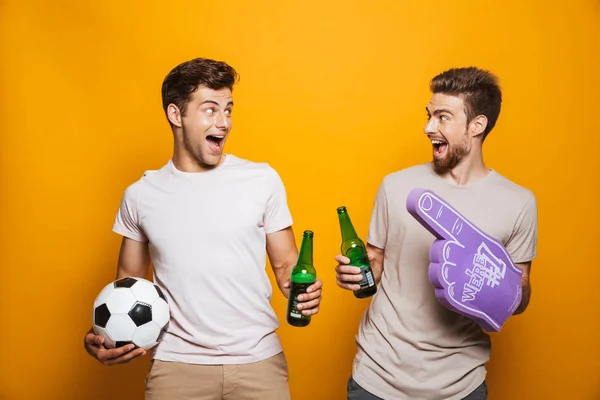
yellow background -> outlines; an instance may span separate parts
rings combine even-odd
[[[429,79],[449,67],[475,65],[492,70],[500,77],[505,99],[498,124],[483,147],[487,165],[535,192],[539,206],[539,255],[533,264],[531,305],[525,314],[511,319],[500,334],[494,334],[489,374],[490,399],[600,399],[600,291],[598,287],[598,206],[600,133],[598,119],[600,7],[598,0],[546,1],[285,1],[163,1],[125,2],[0,0],[0,211],[0,399],[142,399],[148,358],[119,367],[104,367],[85,354],[81,341],[90,324],[92,303],[101,288],[114,278],[120,237],[110,231],[124,189],[146,170],[160,168],[172,154],[172,138],[161,108],[160,85],[167,72],[178,63],[199,56],[227,60],[242,76],[235,90],[234,127],[226,151],[248,159],[271,162],[286,183],[298,244],[304,229],[315,230],[315,265],[326,286],[321,312],[305,330],[283,325],[279,330],[289,362],[293,399],[343,399],[355,349],[354,335],[368,300],[360,301],[335,286],[334,267],[340,240],[335,207],[346,204],[359,232],[365,236],[376,189],[385,174],[431,159],[431,148],[423,134]],[[275,292],[273,305],[282,322],[286,308],[283,297]]]

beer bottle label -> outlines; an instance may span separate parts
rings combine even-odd
[[[363,278],[359,283],[361,290],[369,288],[375,285],[371,269],[367,266],[360,266]]]
[[[375,285],[370,265],[366,256],[366,253],[363,248],[357,247],[348,249],[346,256],[351,259],[350,265],[357,266],[361,269],[362,279],[359,283],[360,287],[360,291],[371,287]]]
[[[296,283],[292,282],[292,285],[290,291],[290,296],[291,302],[289,310],[289,316],[296,318],[307,318],[307,316],[303,316],[300,310],[297,309],[298,302],[298,296],[302,294],[306,293],[307,288],[315,282],[309,283]]]

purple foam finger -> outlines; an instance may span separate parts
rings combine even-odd
[[[407,198],[406,206],[409,213],[436,237],[430,251],[429,278],[435,289],[436,296],[441,304],[458,313],[473,319],[487,331],[500,331],[502,325],[512,314],[520,303],[522,291],[521,282],[522,271],[516,267],[501,243],[483,232],[442,199],[433,192],[423,189],[413,189]]]
[[[434,241],[430,250],[430,259],[429,278],[434,287],[442,288],[443,286],[444,278],[442,274],[443,268],[442,269],[443,261],[442,254],[445,241],[439,239]]]

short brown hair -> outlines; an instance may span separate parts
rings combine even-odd
[[[501,109],[502,96],[497,77],[490,72],[473,67],[465,68],[453,68],[442,73],[433,78],[430,84],[430,89],[432,93],[439,93],[458,96],[462,98],[465,104],[467,119],[467,124],[474,118],[479,115],[483,115],[487,117],[487,125],[483,135],[483,141],[495,125]]]
[[[191,96],[200,86],[204,86],[214,90],[219,90],[225,88],[232,90],[235,83],[239,80],[239,76],[235,70],[225,62],[202,58],[197,58],[184,62],[173,68],[165,78],[162,85],[162,102],[165,113],[169,104],[175,104],[183,115],[185,112],[187,104],[190,100]]]

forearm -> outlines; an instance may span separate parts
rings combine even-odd
[[[147,276],[148,271],[149,267],[143,268],[138,268],[134,269],[125,267],[127,266],[120,265],[117,268],[116,280],[126,277],[135,277],[144,278],[144,280]]]
[[[372,261],[371,265],[375,283],[379,284],[380,281],[382,276],[383,270],[383,263],[373,263]]]
[[[383,268],[384,250],[378,248],[374,246],[367,242],[367,250],[372,271],[375,282],[377,285],[380,281],[383,273]]]
[[[276,279],[279,289],[287,299],[290,290],[284,286],[290,279],[291,272],[297,261],[298,257],[298,250],[296,246],[292,228],[289,227],[267,235],[266,246],[268,257]]]
[[[285,288],[284,284],[290,280],[290,276],[293,269],[296,263],[296,259],[292,260],[285,262],[283,262],[277,265],[272,266],[277,283],[278,287],[286,298],[288,297],[289,288]]]

